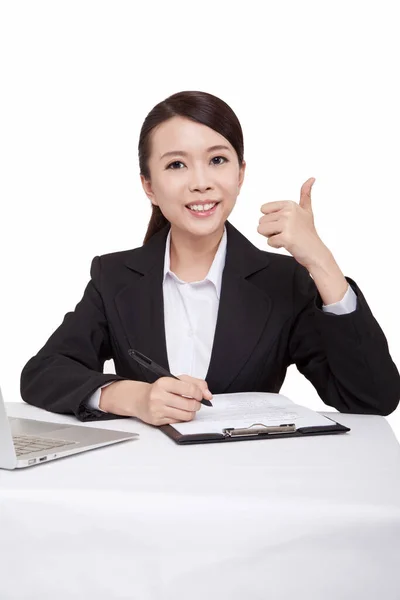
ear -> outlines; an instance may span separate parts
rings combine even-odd
[[[152,191],[151,181],[146,179],[143,175],[140,175],[141,182],[145,193],[150,200],[153,205],[158,206],[158,205],[155,200],[155,196],[153,190]]]
[[[238,190],[238,194],[239,194],[243,183],[245,174],[246,166],[246,162],[247,161],[243,160],[239,172]]]

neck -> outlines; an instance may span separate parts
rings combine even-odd
[[[175,230],[171,225],[170,264],[170,268],[180,279],[188,281],[199,281],[205,278],[212,264],[223,234],[223,229],[215,232],[207,236],[193,236],[179,230]]]

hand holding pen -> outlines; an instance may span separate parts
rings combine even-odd
[[[178,378],[137,351],[130,349],[128,354],[140,364],[161,377],[152,384],[148,385],[145,401],[141,403],[139,418],[145,422],[155,425],[162,425],[193,420],[202,403],[208,406],[213,406],[207,398],[213,398],[207,387],[207,383],[203,380],[194,378],[187,375],[182,375]]]

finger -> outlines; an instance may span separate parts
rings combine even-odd
[[[274,202],[264,203],[261,207],[260,211],[266,214],[267,214],[278,211],[286,207],[289,201],[276,201]]]
[[[273,222],[269,223],[262,223],[258,226],[257,231],[263,235],[267,237],[275,235],[282,233],[283,229],[282,224],[281,224],[277,222]]]
[[[185,375],[181,375],[177,376],[183,381],[186,381],[190,383],[194,383],[201,389],[203,393],[203,397],[212,398],[212,394],[208,387],[208,386],[207,382],[203,379],[197,378],[183,374]]]
[[[189,412],[194,412],[199,411],[202,405],[200,401],[193,398],[187,398],[180,395],[175,394],[167,392],[167,396],[165,398],[165,405],[170,407]]]
[[[259,219],[259,223],[262,224],[262,223],[275,222],[281,221],[281,220],[283,216],[281,212],[276,212],[275,210],[275,212],[261,216]]]
[[[203,393],[199,386],[191,382],[187,382],[179,379],[175,379],[170,377],[165,377],[162,386],[165,391],[181,396],[185,396],[190,398],[194,398],[199,401],[203,399]]]
[[[178,390],[178,394],[189,398],[193,398],[199,401],[203,399],[204,396],[203,391],[200,386],[193,382],[187,381],[181,381],[181,386]]]
[[[166,406],[164,412],[162,419],[173,419],[179,422],[185,422],[193,420],[196,414],[196,411],[189,412],[185,410],[181,410],[177,408]]]
[[[285,247],[285,242],[283,238],[283,236],[277,234],[269,237],[267,242],[269,246],[279,249],[280,248]]]

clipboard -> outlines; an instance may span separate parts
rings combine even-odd
[[[333,425],[321,426],[312,426],[296,428],[295,424],[285,424],[273,426],[267,426],[261,423],[255,423],[246,428],[224,428],[221,433],[208,433],[184,434],[175,429],[173,425],[165,425],[159,426],[159,429],[178,444],[183,445],[192,444],[246,441],[265,439],[287,438],[345,433],[350,431],[351,429],[325,416],[325,418],[331,421]]]

